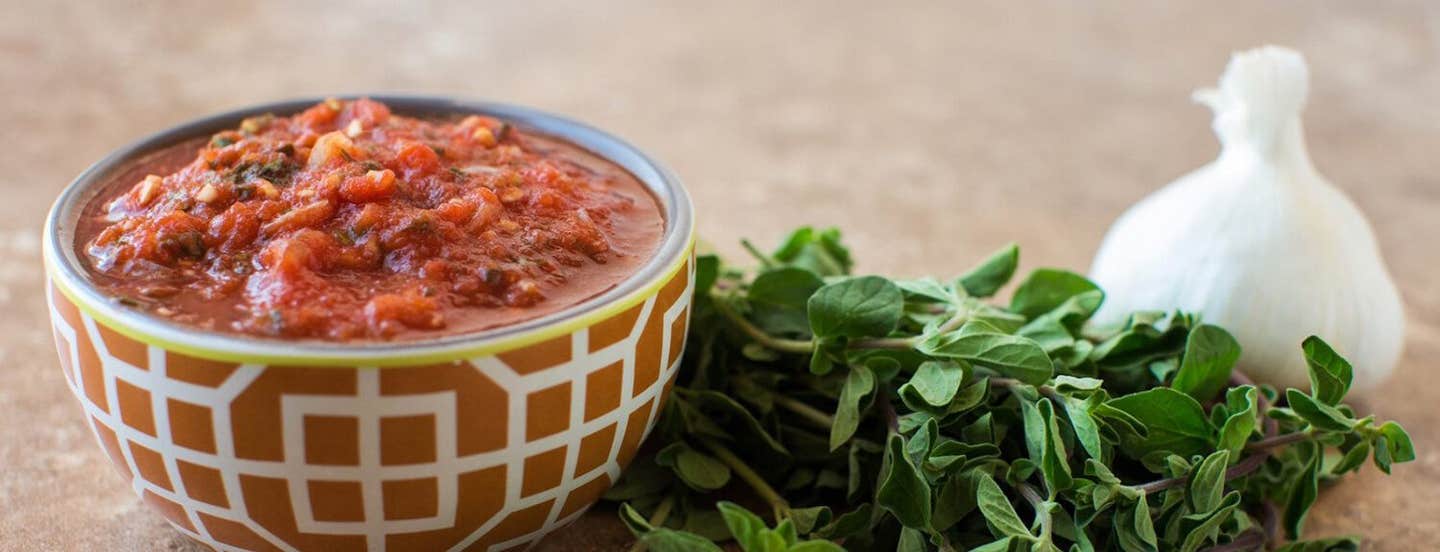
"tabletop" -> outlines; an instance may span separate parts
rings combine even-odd
[[[6,197],[0,201],[0,500],[0,550],[200,550],[145,509],[104,461],[57,369],[43,301],[38,228],[57,191],[91,162],[142,135],[212,112],[285,97],[363,92],[421,92],[518,103],[571,115],[626,137],[669,165],[687,184],[698,208],[700,233],[723,253],[737,253],[736,239],[774,240],[797,223],[842,226],[865,271],[900,275],[953,274],[1006,241],[1022,243],[1025,264],[1085,268],[1106,227],[1129,203],[1216,155],[1208,111],[1187,100],[1192,87],[1212,84],[1232,51],[1272,42],[1301,49],[1312,64],[1312,96],[1306,115],[1311,152],[1318,166],[1369,215],[1407,308],[1406,353],[1392,380],[1359,399],[1360,407],[1400,421],[1413,433],[1420,458],[1386,478],[1371,467],[1323,493],[1306,529],[1311,536],[1365,533],[1369,550],[1416,550],[1440,539],[1440,388],[1426,379],[1440,357],[1440,170],[1440,7],[1422,2],[1307,1],[1170,3],[1146,2],[907,3],[849,1],[406,3],[364,2],[0,2],[0,172]],[[543,543],[547,550],[620,550],[629,538],[608,509],[599,508]]]

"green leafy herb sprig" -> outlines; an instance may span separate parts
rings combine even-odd
[[[620,517],[639,538],[636,546],[656,551],[718,550],[716,543],[732,539],[746,552],[850,550],[1120,551],[1356,550],[1355,538],[1297,541],[1320,484],[1373,462],[1382,472],[1416,457],[1409,437],[1398,424],[1360,416],[1342,402],[1351,381],[1352,366],[1318,338],[1308,338],[1298,350],[1309,361],[1309,392],[1253,384],[1235,369],[1241,347],[1226,331],[1184,313],[1138,312],[1119,328],[1099,329],[1085,324],[1105,297],[1095,284],[1069,271],[1040,268],[1019,283],[1007,305],[987,302],[1016,273],[1019,249],[1009,245],[954,281],[851,276],[852,259],[836,230],[800,229],[769,255],[746,243],[759,265],[753,272],[725,266],[714,256],[699,257],[692,328],[679,379],[650,444],[654,452],[638,459],[606,497],[623,503]],[[768,521],[735,502],[756,507]]]

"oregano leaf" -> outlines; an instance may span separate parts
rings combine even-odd
[[[1251,436],[1255,433],[1257,426],[1258,390],[1252,386],[1240,386],[1228,390],[1226,394],[1226,404],[1230,413],[1220,430],[1218,447],[1229,452],[1229,457],[1232,463],[1239,460],[1241,452]]]
[[[708,539],[692,533],[661,528],[646,533],[637,540],[652,552],[724,552],[721,548]]]
[[[957,279],[956,285],[972,297],[988,297],[992,295],[1011,279],[1018,265],[1019,255],[1018,245],[1011,243],[992,254],[977,266]]]
[[[900,530],[899,540],[895,547],[896,552],[927,552],[928,548],[926,544],[925,534],[919,530],[909,527],[905,527]]]
[[[1312,388],[1312,394],[1319,402],[1329,405],[1338,405],[1349,389],[1353,375],[1353,369],[1348,361],[1335,352],[1327,343],[1315,336],[1309,336],[1302,342],[1302,349],[1307,365]]]
[[[858,427],[861,417],[860,411],[863,400],[875,390],[875,376],[865,364],[858,364],[850,366],[837,403],[837,408],[834,418],[834,424],[831,428],[829,439],[830,451],[837,450],[852,437]]]
[[[812,333],[818,337],[856,337],[888,335],[898,324],[903,312],[904,299],[900,288],[887,279],[876,276],[864,276],[847,279],[823,286],[808,299],[808,317]]]
[[[997,537],[1020,537],[1030,540],[1033,536],[1026,525],[1021,520],[1005,494],[999,487],[992,477],[985,476],[978,481],[976,498],[979,509]]]
[[[929,484],[923,479],[906,457],[903,437],[891,434],[887,447],[889,470],[884,476],[876,493],[876,501],[879,506],[891,512],[902,525],[913,528],[928,528],[931,515],[931,492]]]
[[[1228,450],[1219,450],[1206,457],[1196,468],[1187,486],[1187,492],[1191,509],[1198,513],[1210,513],[1219,507],[1225,490],[1226,474],[1226,469],[1229,463],[1230,454]]]
[[[722,501],[716,504],[733,536],[742,549],[748,552],[752,550],[765,550],[768,528],[761,518],[735,503]]]
[[[750,285],[747,296],[752,308],[752,318],[759,326],[773,332],[809,333],[810,329],[807,308],[808,299],[825,284],[814,272],[794,267],[782,267],[760,273]]]
[[[1197,525],[1190,528],[1183,538],[1180,548],[1180,552],[1196,552],[1207,543],[1213,543],[1218,537],[1221,525],[1230,519],[1231,513],[1240,503],[1240,493],[1232,491],[1221,500],[1219,505],[1214,511],[1204,515],[1202,521]],[[1194,518],[1200,515],[1188,516]]]
[[[1369,457],[1371,452],[1371,445],[1369,441],[1361,440],[1344,452],[1341,458],[1331,469],[1330,473],[1333,475],[1340,475],[1360,468]]]
[[[1393,462],[1398,463],[1409,462],[1415,460],[1416,454],[1410,436],[1396,421],[1386,421],[1378,429],[1379,433],[1385,436],[1388,451]]]
[[[1032,318],[1050,311],[1058,307],[1071,297],[1085,292],[1098,291],[1099,287],[1084,277],[1069,271],[1056,269],[1043,268],[1035,271],[1016,289],[1010,304],[1010,311]]]
[[[714,490],[724,487],[729,481],[731,474],[729,467],[718,459],[694,449],[684,442],[677,442],[656,453],[655,460],[658,465],[672,468],[686,484],[698,490]]]
[[[1355,423],[1338,410],[1311,397],[1295,389],[1288,389],[1286,393],[1287,402],[1292,410],[1307,422],[1318,429],[1333,431],[1348,431]]]
[[[1063,403],[1067,418],[1070,422],[1075,438],[1089,457],[1096,460],[1104,459],[1104,445],[1098,425],[1089,410],[1089,403],[1072,397],[1066,397]]]
[[[1294,540],[1300,537],[1305,519],[1318,494],[1318,474],[1322,456],[1313,443],[1303,443],[1298,446],[1304,461],[1300,472],[1295,478],[1285,502],[1282,512],[1282,522],[1287,538]]]
[[[942,361],[927,361],[921,364],[909,381],[899,389],[902,397],[912,396],[917,398],[925,404],[932,407],[945,407],[954,399],[965,377],[965,371],[962,365],[955,361],[946,360]]]
[[[1112,399],[1105,404],[1131,416],[1142,424],[1148,433],[1143,437],[1126,431],[1122,440],[1122,445],[1132,457],[1137,458],[1156,452],[1165,452],[1187,456],[1204,453],[1211,447],[1214,430],[1199,403],[1188,395],[1169,388],[1161,387]]]
[[[1231,334],[1216,326],[1205,324],[1194,327],[1189,333],[1181,362],[1172,384],[1173,388],[1203,402],[1211,399],[1223,388],[1241,354],[1240,346]]]
[[[1053,364],[1042,348],[1032,340],[1004,333],[988,323],[971,320],[956,331],[927,337],[916,348],[923,353],[937,357],[963,359],[995,370],[1003,375],[1031,384],[1039,384],[1048,380],[1053,374]]]

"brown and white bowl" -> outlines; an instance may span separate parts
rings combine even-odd
[[[221,550],[481,550],[523,547],[579,516],[619,477],[660,413],[685,345],[693,274],[694,228],[691,201],[676,178],[640,151],[605,132],[556,116],[519,107],[436,98],[375,96],[401,115],[472,113],[487,115],[573,142],[629,170],[656,196],[666,219],[664,237],[653,260],[619,286],[562,312],[494,330],[417,342],[344,344],[276,341],[202,331],[164,321],[116,303],[90,283],[74,249],[76,218],[110,175],[148,152],[237,125],[244,118],[265,113],[292,114],[320,100],[308,99],[262,105],[198,120],[151,136],[115,152],[80,175],[59,197],[46,221],[44,249],[51,319],[62,368],[100,445],[139,497],[183,534]]]

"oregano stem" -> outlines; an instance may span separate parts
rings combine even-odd
[[[785,518],[788,514],[789,506],[787,501],[760,475],[754,471],[751,467],[722,444],[709,437],[699,436],[697,441],[724,463],[762,498],[771,506],[777,522]]]
[[[957,305],[956,310],[952,317],[936,328],[935,333],[940,334],[947,333],[958,329],[965,324],[969,319],[970,311]]]
[[[743,248],[754,258],[761,263],[762,267],[769,268],[773,266],[774,262],[771,258],[763,253],[751,242],[747,239],[742,239],[740,242]]]
[[[1226,470],[1224,480],[1228,481],[1249,475],[1260,468],[1271,453],[1267,450],[1247,457]],[[1189,481],[1189,477],[1177,477],[1157,480],[1132,487],[1147,494],[1185,485]]]
[[[712,303],[718,312],[749,337],[755,341],[768,348],[783,352],[807,354],[814,352],[814,342],[810,340],[795,340],[775,337],[767,333],[734,310],[724,297],[714,296]]]
[[[1031,485],[1029,483],[1021,482],[1018,486],[1020,493],[1031,505],[1033,507],[1037,509],[1042,505],[1044,501],[1039,495],[1037,490]]]
[[[650,526],[654,527],[658,527],[662,526],[669,516],[673,508],[675,501],[675,494],[667,494],[657,506],[655,511],[647,520]],[[640,541],[630,548],[630,552],[643,552],[648,549],[643,541]]]
[[[1042,395],[1058,401],[1061,397],[1059,393],[1054,387],[1047,385],[1036,385],[1032,386],[1013,378],[1003,377],[990,377],[989,384],[993,387],[998,387],[1012,390],[1021,386],[1027,386],[1034,387]]]
[[[887,425],[888,432],[894,434],[899,434],[899,421],[898,416],[893,406],[888,388],[881,387],[876,398],[876,405]]]
[[[1266,542],[1273,542],[1277,540],[1279,534],[1281,519],[1279,509],[1273,501],[1267,499],[1262,502],[1262,525]]]
[[[1201,552],[1240,552],[1258,550],[1262,550],[1266,542],[1266,538],[1263,532],[1251,529],[1246,531],[1227,543],[1206,548],[1201,550]]]
[[[1048,502],[1041,497],[1036,489],[1028,483],[1021,482],[1016,486],[1020,493],[1031,506],[1033,510],[1041,528],[1041,537],[1044,543],[1051,540],[1052,530],[1052,522],[1048,506]]]
[[[776,393],[771,396],[775,404],[799,416],[806,421],[811,423],[819,428],[829,430],[834,424],[833,417],[808,404],[793,398]]]
[[[655,511],[647,521],[653,526],[660,526],[667,520],[673,508],[675,501],[675,494],[668,494],[657,506]]]
[[[1249,443],[1245,446],[1245,450],[1255,452],[1281,447],[1308,439],[1313,433],[1311,429],[1265,438]]]
[[[918,339],[915,337],[904,338],[892,337],[890,338],[871,338],[854,340],[848,343],[847,348],[854,349],[881,349],[900,350],[913,349],[918,343]]]

